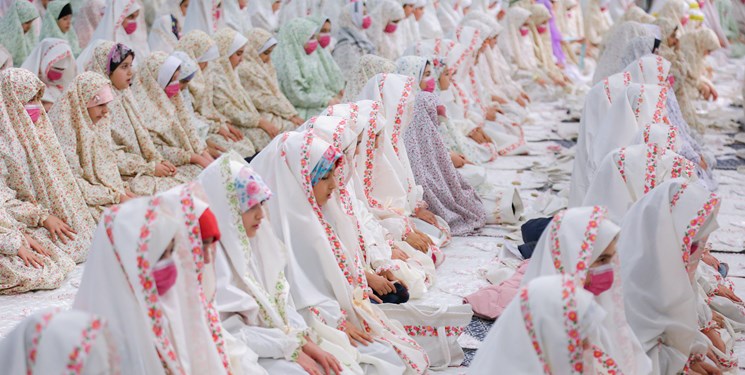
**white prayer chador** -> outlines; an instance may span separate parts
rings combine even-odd
[[[76,310],[60,311],[56,309],[45,309],[33,313],[15,326],[0,343],[0,360],[3,364],[3,373],[8,374],[59,374],[66,373],[87,374],[118,374],[120,363],[112,351],[118,344],[109,330],[107,321],[99,316]]]
[[[664,144],[644,143],[621,148],[609,153],[599,167],[597,173],[584,198],[583,205],[601,205],[609,208],[609,217],[616,222],[621,222],[629,208],[643,196],[666,180],[679,177],[691,181],[697,180],[693,163],[673,151],[666,148]]]
[[[122,373],[155,374],[178,373],[227,373],[226,363],[221,358],[222,348],[213,339],[220,332],[212,330],[201,294],[201,289],[191,241],[186,226],[179,222],[182,212],[173,212],[171,205],[162,205],[159,197],[136,199],[104,211],[95,235],[93,247],[97,250],[90,255],[72,308],[97,314],[108,320],[113,334],[121,339],[116,353],[122,362]],[[153,273],[154,267],[169,247],[174,249],[170,257],[175,263],[178,271],[176,282],[164,295],[159,295]]]
[[[369,80],[358,96],[358,100],[373,100],[383,103],[381,110],[385,119],[385,136],[389,138],[391,149],[383,148],[383,152],[389,164],[394,170],[400,184],[405,190],[405,196],[395,196],[386,194],[389,188],[382,185],[390,185],[377,178],[373,184],[371,195],[380,203],[404,213],[405,216],[413,215],[417,209],[423,205],[423,192],[422,187],[416,184],[404,143],[403,134],[411,119],[415,100],[415,92],[418,86],[415,78],[396,74],[378,74]],[[432,225],[418,219],[412,221],[418,229],[430,235],[437,246],[445,246],[450,240],[450,231],[448,225],[443,219],[438,217],[436,225]],[[391,199],[398,199],[406,197],[402,204],[397,206],[391,205]],[[392,180],[389,173],[385,173],[384,180]],[[381,169],[376,170],[380,173]],[[393,187],[394,191],[398,189]]]
[[[46,89],[41,100],[44,102],[53,103],[61,96],[65,89],[74,79],[77,73],[75,61],[70,45],[66,40],[55,38],[46,38],[38,43],[21,67],[35,73],[40,80],[46,85]],[[48,77],[51,70],[61,73],[61,77],[53,81]]]
[[[482,344],[482,348],[499,348],[492,350],[480,350],[469,367],[469,374],[478,375],[507,374],[602,374],[611,369],[621,373],[616,365],[618,359],[608,355],[607,349],[616,343],[610,341],[603,323],[606,313],[594,300],[593,295],[581,287],[572,277],[564,275],[555,275],[537,278],[521,289],[496,322]],[[588,350],[583,348],[585,340],[589,346]]]
[[[288,265],[288,277],[296,306],[313,328],[318,326],[318,322],[343,328],[345,324],[351,324],[360,329],[365,329],[377,342],[368,346],[357,346],[360,353],[359,362],[372,366],[380,373],[391,374],[400,374],[405,372],[424,373],[428,365],[427,356],[419,346],[407,335],[399,324],[386,318],[380,310],[371,304],[367,296],[368,289],[361,257],[357,249],[346,247],[351,241],[339,240],[357,234],[348,232],[342,224],[347,219],[339,215],[343,206],[337,194],[333,193],[323,208],[319,206],[313,193],[312,180],[327,174],[319,171],[333,171],[334,163],[340,162],[341,152],[311,132],[288,132],[272,141],[251,163],[278,197],[268,202],[270,217],[279,218],[271,224],[274,230],[291,250],[291,259]]]
[[[667,89],[661,86],[630,83],[630,75],[626,73],[618,73],[594,85],[586,97],[581,118],[573,171],[570,185],[569,206],[573,207],[581,204],[600,164],[607,154],[618,148],[630,145],[641,126],[655,122],[662,122],[665,114],[665,101]]]
[[[346,240],[359,240],[359,246],[362,252],[365,265],[377,273],[390,270],[397,278],[405,283],[411,299],[421,298],[434,279],[435,269],[432,258],[421,252],[415,250],[404,241],[392,241],[395,245],[410,257],[405,261],[392,259],[392,250],[387,238],[392,237],[369,210],[366,202],[358,199],[352,178],[356,176],[355,159],[356,153],[363,151],[364,147],[358,147],[356,142],[364,137],[370,122],[376,120],[373,116],[377,115],[381,103],[367,100],[354,103],[336,105],[326,109],[322,115],[331,115],[340,117],[319,117],[314,121],[307,122],[300,130],[311,128],[314,133],[344,152],[345,162],[336,173],[338,192],[349,221],[355,224],[361,237]]]
[[[662,184],[642,198],[630,209],[623,223],[618,243],[618,251],[622,267],[622,279],[624,283],[624,297],[628,322],[653,364],[654,374],[670,375],[679,373],[688,362],[698,330],[696,300],[691,280],[704,244],[699,244],[698,249],[692,246],[717,228],[716,217],[721,201],[698,184],[688,183],[681,179],[673,179]]]
[[[271,198],[271,192],[261,179],[238,154],[231,152],[224,155],[204,171],[200,177],[219,225],[221,235],[220,246],[215,257],[216,269],[216,305],[221,317],[222,325],[228,332],[228,342],[232,358],[243,363],[244,373],[256,373],[249,371],[254,361],[246,361],[245,352],[254,353],[258,363],[272,373],[306,373],[303,369],[295,363],[304,343],[304,337],[310,333],[304,320],[297,312],[290,296],[289,284],[284,274],[289,257],[284,246],[274,233],[270,223],[263,222],[254,237],[248,238],[240,215]],[[349,345],[344,334],[328,327],[321,333],[336,332],[335,336],[325,336],[320,345],[330,351],[344,364],[361,372],[356,364],[353,349],[346,351]],[[335,342],[341,342],[347,345],[341,347]]]
[[[266,30],[276,35],[279,28],[279,11],[275,12],[272,7],[276,0],[256,0],[248,7],[252,25]]]
[[[224,15],[222,8],[222,0],[200,0],[198,1],[191,1],[189,4],[182,29],[182,34],[186,34],[193,30],[200,30],[211,36],[216,33],[219,29],[225,26]]]
[[[178,36],[174,34],[172,24],[173,20],[173,16],[169,14],[157,16],[153,23],[148,38],[148,43],[152,52],[158,51],[162,51],[170,54],[176,47],[179,41]]]
[[[612,243],[621,229],[609,218],[607,208],[599,206],[586,206],[567,209],[557,214],[543,233],[536,247],[528,267],[522,280],[522,285],[527,285],[533,280],[540,277],[558,274],[575,275],[578,285],[583,285],[590,267]],[[648,375],[651,371],[651,363],[626,321],[626,316],[623,301],[623,294],[618,257],[614,257],[612,264],[614,275],[614,282],[610,289],[595,297],[595,301],[608,313],[603,322],[603,326],[614,345],[607,348],[608,354],[618,361],[619,368],[626,374]]]
[[[110,0],[105,8],[105,13],[99,22],[97,27],[90,39],[91,44],[98,39],[109,40],[114,42],[123,44],[135,51],[135,63],[142,61],[150,54],[150,48],[148,42],[148,38],[147,29],[144,18],[144,13],[138,0]],[[139,15],[136,20],[137,28],[132,34],[127,34],[123,25],[123,20],[137,11],[140,11]]]
[[[225,26],[229,27],[240,33],[246,37],[248,37],[249,33],[252,28],[251,17],[249,12],[249,8],[256,5],[249,1],[246,3],[251,5],[248,5],[243,8],[240,8],[239,0],[223,0],[223,5],[225,20]]]

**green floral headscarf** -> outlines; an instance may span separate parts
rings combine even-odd
[[[42,25],[39,39],[42,40],[46,38],[57,38],[67,40],[74,55],[78,56],[81,50],[79,46],[78,37],[72,24],[67,33],[61,31],[57,23],[60,14],[62,10],[66,5],[70,4],[70,0],[57,0],[49,2],[47,7],[47,11],[44,17]]]
[[[317,27],[312,21],[300,18],[291,21],[282,27],[278,36],[279,42],[272,55],[273,60],[278,76],[281,90],[298,111],[301,117],[308,118],[318,114],[326,107],[330,99],[338,93],[330,91],[324,84],[322,69],[317,50],[309,56],[303,48],[306,43],[314,34]]]
[[[34,47],[37,41],[36,34],[33,26],[28,32],[24,33],[22,25],[39,17],[38,11],[34,5],[27,1],[23,0],[16,0],[5,16],[0,21],[0,33],[3,37],[0,43],[7,48],[13,57],[13,61],[16,66],[21,66]]]
[[[345,85],[345,80],[341,71],[341,70],[327,49],[323,48],[319,45],[315,53],[318,57],[321,63],[322,69],[322,73],[324,73],[325,86],[329,91],[337,93],[344,89]],[[320,16],[312,16],[307,18],[312,21],[317,27],[316,31],[319,31],[323,26],[326,21],[330,21],[329,18]]]

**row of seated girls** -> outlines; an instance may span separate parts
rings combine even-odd
[[[486,164],[499,158],[529,152],[522,125],[531,120],[531,102],[559,101],[571,113],[582,114],[568,210],[556,215],[537,238],[534,260],[527,261],[501,315],[471,367],[472,373],[555,373],[704,374],[738,367],[732,350],[733,330],[745,322],[739,300],[706,247],[719,207],[711,160],[698,140],[694,98],[718,95],[707,75],[705,55],[714,50],[709,25],[683,26],[676,7],[664,6],[655,18],[635,6],[626,5],[615,24],[602,3],[521,1],[511,4],[458,1],[438,3],[386,0],[344,3],[258,1],[255,6],[241,0],[85,1],[53,0],[41,6],[18,0],[7,7],[0,23],[6,55],[0,77],[2,176],[0,187],[0,294],[59,288],[79,262],[84,272],[71,311],[41,311],[21,323],[0,345],[0,355],[11,373],[264,374],[424,374],[431,364],[427,352],[378,306],[421,299],[431,286],[453,236],[475,235],[487,224],[518,224],[523,206],[518,190],[498,187]]]

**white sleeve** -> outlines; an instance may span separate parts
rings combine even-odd
[[[291,361],[300,347],[301,341],[296,332],[288,334],[281,329],[260,327],[260,313],[259,306],[251,295],[242,289],[236,286],[235,276],[222,247],[218,247],[215,258],[216,286],[216,294],[215,303],[220,315],[223,327],[237,340],[243,343],[261,358],[283,358]]]

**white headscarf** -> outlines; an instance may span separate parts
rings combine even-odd
[[[8,374],[56,374],[69,373],[71,369],[78,369],[78,374],[119,374],[119,362],[112,350],[117,344],[109,330],[107,320],[95,315],[76,310],[60,311],[53,309],[45,309],[34,313],[15,326],[0,344],[0,358],[3,364],[3,371]]]
[[[581,120],[570,189],[569,205],[572,207],[580,205],[599,166],[608,153],[617,148],[630,145],[641,126],[655,122],[662,122],[666,112],[665,103],[667,88],[660,86],[631,83],[630,73],[623,72],[612,76],[594,86],[586,97]]]
[[[499,348],[499,350],[480,350],[469,367],[469,374],[482,375],[499,373],[510,374],[575,374],[596,373],[596,370],[605,370],[604,361],[609,359],[618,360],[607,355],[607,348],[612,347],[602,323],[606,313],[594,300],[592,294],[585,290],[570,277],[555,275],[538,278],[523,287],[513,301],[509,304],[491,330],[482,344],[484,348]],[[582,342],[586,339],[591,350],[584,350]],[[618,370],[617,366],[611,366],[608,370]]]
[[[218,19],[218,6],[222,4],[222,0],[199,0],[197,1],[191,1],[188,6],[184,24],[182,28],[182,33],[185,34],[193,30],[200,30],[211,36],[225,25],[225,19],[226,15],[224,10],[220,10]]]
[[[249,8],[256,6],[249,0],[247,6],[241,9],[238,0],[223,0],[223,8],[225,20],[225,26],[232,28],[244,36],[248,36],[252,26],[251,18]]]
[[[35,73],[40,80],[46,85],[46,89],[42,98],[42,101],[53,103],[61,96],[65,89],[74,79],[77,73],[76,65],[71,48],[66,40],[54,38],[46,38],[37,44],[21,67]],[[47,75],[52,68],[62,72],[62,76],[59,80],[51,81]]]
[[[93,247],[97,250],[90,254],[73,307],[77,309],[97,314],[108,320],[112,333],[123,341],[116,347],[122,362],[122,373],[158,374],[187,372],[204,373],[226,373],[207,321],[208,316],[197,292],[201,290],[191,242],[185,225],[179,223],[182,212],[176,212],[168,205],[161,205],[161,197],[136,199],[104,211],[95,235]],[[162,296],[157,292],[153,269],[173,240],[174,248],[171,258],[177,265],[178,273],[176,284]]]
[[[609,217],[607,208],[599,206],[588,206],[568,209],[557,214],[541,236],[522,280],[522,286],[539,277],[558,274],[575,275],[579,286],[584,284],[590,265],[598,259],[616,237],[620,229]],[[622,281],[620,277],[620,265],[616,256],[611,263],[614,271],[614,281],[611,288],[594,299],[607,313],[603,326],[614,345],[606,349],[609,355],[618,361],[620,369],[626,374],[647,375],[651,370],[651,364],[627,323],[622,297]]]
[[[530,35],[522,36],[519,30],[530,18],[531,12],[524,8],[517,6],[513,6],[508,9],[504,21],[504,25],[506,32],[502,32],[502,36],[499,40],[499,45],[504,52],[505,57],[514,64],[521,70],[526,70],[532,73],[538,70],[538,64],[535,57],[534,44]]]
[[[623,223],[618,243],[618,252],[622,266],[622,278],[624,282],[624,296],[628,322],[653,363],[655,374],[678,374],[687,363],[698,329],[695,294],[686,268],[690,265],[694,270],[704,244],[700,244],[698,251],[691,257],[692,245],[701,240],[717,228],[716,218],[721,200],[698,184],[688,184],[682,179],[673,179],[660,185],[637,202],[629,211]]]
[[[278,33],[279,27],[279,12],[273,12],[272,5],[278,1],[276,0],[256,0],[253,4],[249,6],[249,12],[253,26],[262,28],[274,34]]]
[[[406,212],[413,212],[417,205],[422,199],[422,188],[416,185],[404,143],[403,135],[405,128],[409,123],[413,113],[413,107],[415,100],[415,93],[418,87],[414,78],[395,74],[378,74],[369,80],[361,92],[357,99],[378,101],[383,104],[381,110],[386,120],[385,130],[394,151],[393,155],[387,154],[386,158],[392,163],[394,168],[399,171],[398,177],[403,182],[407,192],[407,201]]]
[[[149,46],[152,52],[161,51],[171,54],[177,46],[179,38],[173,31],[173,15],[168,14],[157,17],[153,23],[148,39]]]
[[[124,44],[135,51],[135,62],[143,61],[150,53],[150,48],[147,41],[148,37],[147,33],[147,29],[144,18],[144,11],[137,0],[110,0],[105,8],[105,12],[90,40],[95,41],[99,39],[108,40]],[[137,28],[134,33],[130,34],[126,33],[123,26],[124,19],[138,10],[141,12],[136,20]]]
[[[290,263],[288,276],[294,291],[293,297],[299,310],[306,314],[306,319],[321,318],[329,323],[340,322],[345,318],[358,327],[366,327],[372,336],[393,346],[409,369],[424,371],[428,365],[428,359],[419,346],[386,318],[384,314],[369,302],[361,252],[350,245],[358,242],[339,239],[356,235],[349,224],[337,195],[333,194],[323,207],[319,206],[313,194],[311,182],[321,164],[331,168],[341,156],[341,152],[311,132],[288,132],[272,141],[262,152],[253,159],[252,164],[276,194],[278,198],[269,201],[269,212],[272,217],[280,218],[272,223],[273,228],[291,250],[294,259]]]
[[[642,197],[664,181],[673,178],[685,178],[688,182],[697,180],[694,164],[671,150],[668,150],[664,144],[644,143],[621,148],[610,153],[600,165],[597,173],[584,198],[583,205],[601,205],[609,207],[609,216],[616,222],[621,222],[629,208]]]

